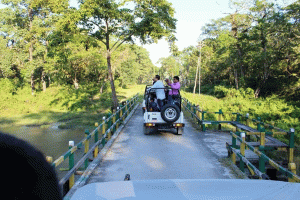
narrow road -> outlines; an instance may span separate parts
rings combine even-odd
[[[126,174],[130,174],[132,180],[157,179],[223,179],[236,178],[230,174],[228,169],[222,166],[218,160],[221,156],[214,150],[214,146],[218,149],[222,148],[221,157],[226,154],[225,141],[217,138],[217,143],[213,142],[212,135],[196,130],[188,120],[186,120],[185,134],[176,136],[174,132],[161,132],[148,135],[143,135],[143,115],[141,107],[139,107],[118,137],[98,167],[94,171],[88,182],[88,183],[114,181],[123,181]],[[214,137],[219,137],[215,135]]]

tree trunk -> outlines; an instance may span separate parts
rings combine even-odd
[[[105,82],[103,82],[100,88],[99,93],[102,94],[103,93],[103,89],[105,84]]]
[[[201,92],[201,56],[202,50],[201,52],[202,46],[200,46],[200,56],[199,69],[199,96]]]
[[[46,74],[43,68],[42,74],[41,81],[42,79],[43,92],[46,92],[46,79],[45,81]]]
[[[113,75],[112,71],[111,62],[111,54],[110,43],[110,39],[109,34],[110,34],[108,30],[109,30],[109,23],[107,19],[105,20],[106,28],[106,47],[107,53],[106,55],[107,59],[108,75],[108,79],[110,82],[112,93],[113,109],[116,110],[118,106],[118,101],[115,88]]]
[[[254,94],[256,99],[257,98],[258,98],[260,91],[260,85],[256,90]]]
[[[30,38],[29,55],[29,61],[32,65],[33,58],[33,47],[32,38]],[[28,12],[29,16],[29,31],[33,30],[32,29],[33,14],[33,10],[30,8]],[[31,90],[33,96],[34,94],[35,89],[34,78],[34,68],[31,72]],[[30,66],[32,67],[34,66]]]
[[[115,87],[114,82],[111,66],[111,56],[109,50],[107,50],[107,58],[108,74],[108,78],[110,82],[112,93],[113,108],[116,109],[118,106],[118,99],[117,99]]]
[[[195,82],[193,92],[194,95],[196,91],[197,82],[198,76],[199,63],[199,59],[198,57],[198,62],[196,71]]]
[[[237,69],[234,69],[235,82],[236,90],[240,89],[239,88],[238,81],[238,76]]]
[[[46,75],[44,67],[43,66],[42,76],[41,81],[42,79],[43,92],[46,92],[47,85],[46,82],[45,78],[46,80]],[[46,40],[46,47],[44,57],[44,63],[46,63],[48,50],[48,46],[49,42]]]
[[[75,89],[78,89],[79,88],[79,84],[75,73],[75,79],[73,81]]]
[[[51,79],[48,73],[48,82],[49,86],[48,84],[49,87],[51,83]]]
[[[34,72],[32,72],[31,75],[31,90],[33,96],[34,94],[35,89],[34,78]]]

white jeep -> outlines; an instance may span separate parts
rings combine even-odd
[[[152,131],[156,131],[170,129],[176,129],[176,134],[182,135],[184,131],[184,118],[183,113],[181,109],[181,98],[180,93],[177,95],[173,95],[170,97],[168,97],[169,91],[172,89],[168,87],[160,88],[151,88],[151,86],[146,86],[144,98],[143,102],[144,122],[144,134],[149,135]],[[156,94],[155,90],[162,89],[165,91],[167,99],[163,100],[163,104],[162,108],[159,108],[157,103]]]

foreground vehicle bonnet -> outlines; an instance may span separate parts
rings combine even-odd
[[[276,181],[259,180],[221,179],[169,179],[160,180],[155,180],[123,181],[112,182],[92,183],[78,189],[71,199],[72,200],[81,200],[86,199],[90,200],[95,199],[99,200],[130,199],[142,200],[165,199],[179,200],[200,199],[214,199],[218,200],[227,199],[233,200],[238,199],[257,199],[261,200],[278,199],[282,200],[289,199],[300,199],[300,183],[292,183]]]

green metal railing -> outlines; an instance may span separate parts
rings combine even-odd
[[[275,127],[272,125],[262,122],[261,118],[257,116],[257,119],[250,119],[249,114],[243,115],[239,113],[224,113],[221,108],[218,112],[211,112],[200,110],[199,107],[191,103],[188,99],[182,98],[183,100],[182,104],[186,110],[190,113],[192,118],[195,118],[197,123],[202,126],[202,131],[206,131],[206,124],[215,124],[219,125],[218,129],[221,130],[221,123],[229,123],[232,121],[222,121],[222,118],[225,118],[225,114],[234,116],[234,122],[240,123],[245,122],[245,125],[251,128],[250,124],[251,122],[253,127],[254,125],[257,132],[244,132],[246,137],[250,140],[250,135],[254,135],[259,139],[260,143],[258,150],[239,137],[235,134],[231,132],[232,138],[232,145],[226,144],[228,151],[231,155],[232,160],[235,164],[236,155],[240,158],[240,168],[243,172],[245,163],[252,175],[256,174],[260,178],[266,178],[265,171],[265,162],[269,162],[270,165],[288,177],[289,182],[298,182],[299,178],[296,174],[296,166],[294,162],[294,140],[295,132],[293,128],[288,131]],[[265,146],[265,136],[273,136],[277,135],[289,135],[289,144],[285,147],[280,148],[288,148],[288,160],[289,162],[288,167],[289,171],[276,163],[265,155],[264,152],[268,150],[274,150],[275,148]],[[245,158],[245,147],[251,150],[259,156],[259,170],[253,165]],[[206,120],[205,115],[206,113],[215,114],[219,114],[218,121]],[[236,144],[237,139],[241,142],[241,146],[239,148]],[[236,131],[238,131],[238,126],[236,126]],[[241,149],[240,153],[236,150]]]
[[[274,161],[272,159],[265,155],[264,151],[265,149],[265,141],[264,143],[265,137],[264,138],[265,133],[263,132],[259,133],[261,137],[260,145],[258,149],[254,147],[247,142],[245,141],[245,137],[247,133],[248,132],[239,132],[235,133],[231,132],[230,134],[231,134],[233,139],[232,141],[232,145],[227,144],[226,142],[226,146],[228,150],[233,163],[236,163],[236,155],[240,157],[240,168],[244,173],[244,164],[246,164],[250,171],[253,176],[255,172],[255,174],[258,175],[261,179],[266,171],[265,169],[265,165],[266,161],[268,163],[277,170],[287,177],[289,182],[300,182],[300,177],[296,175],[296,167],[295,163],[292,162],[294,161],[289,159],[288,169],[285,168],[281,166]],[[259,169],[260,173],[258,173],[257,168],[256,168],[252,165],[253,166],[248,166],[249,162],[245,157],[245,150],[246,148],[254,152],[259,158]],[[291,129],[289,133],[290,137],[293,137],[294,133],[294,129]],[[238,147],[236,143],[238,139],[239,143],[240,141],[240,147]],[[237,151],[237,149],[240,149],[240,152]]]
[[[72,188],[75,182],[75,174],[82,174],[83,172],[77,170],[84,164],[84,170],[88,168],[89,162],[89,156],[93,155],[95,159],[98,155],[99,151],[99,147],[102,143],[102,148],[118,128],[119,126],[130,113],[138,102],[138,94],[132,98],[124,103],[119,105],[118,110],[107,118],[103,117],[103,122],[99,125],[96,121],[95,125],[96,127],[91,133],[89,130],[85,130],[86,137],[78,143],[79,144],[74,145],[74,141],[69,141],[69,150],[53,162],[51,157],[47,157],[48,162],[50,162],[55,169],[60,165],[66,160],[70,161],[69,162],[69,166],[67,174],[59,181],[59,185],[60,185],[62,189],[66,187],[65,185],[68,181],[67,191],[63,191],[63,195]],[[76,164],[75,163],[74,154],[82,147],[84,147],[84,154]],[[94,139],[94,143],[91,149],[89,144],[92,137]]]

